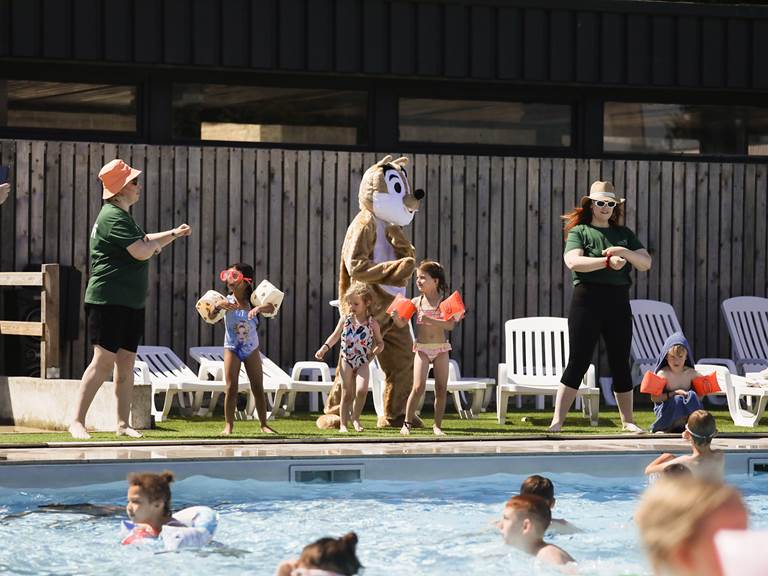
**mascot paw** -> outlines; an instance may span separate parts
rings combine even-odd
[[[316,422],[316,426],[320,429],[340,429],[340,417],[337,415],[323,415],[318,418]]]

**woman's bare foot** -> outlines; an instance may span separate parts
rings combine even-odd
[[[87,431],[85,427],[82,423],[78,422],[74,422],[69,426],[68,430],[73,438],[76,439],[86,440],[91,438],[91,435]]]
[[[552,423],[547,430],[548,433],[557,433],[561,432],[562,426],[561,424],[558,424]]]
[[[433,434],[437,436],[445,436],[445,434],[442,430],[441,428],[436,425],[433,425]]]
[[[223,430],[220,434],[220,435],[227,436],[232,434],[233,429],[233,425],[229,424],[226,424],[224,429]]]
[[[118,428],[116,432],[116,436],[127,436],[133,438],[141,438],[144,436],[140,432],[130,427],[125,427],[121,428]]]
[[[400,431],[401,436],[402,435],[410,435],[412,426],[412,424],[404,421],[403,425]]]
[[[364,430],[363,426],[361,424],[358,420],[354,420],[353,422],[353,426],[356,432],[363,432]]]
[[[342,433],[348,433],[349,431],[346,425],[342,424],[340,426],[339,432]]]
[[[261,430],[263,433],[270,434],[276,434],[276,431],[273,429],[268,425],[265,424],[261,426]]]

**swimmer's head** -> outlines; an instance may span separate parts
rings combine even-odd
[[[520,494],[529,494],[541,497],[548,502],[551,508],[555,506],[554,489],[552,481],[548,478],[538,475],[532,475],[525,479],[521,485],[520,490]]]
[[[683,435],[684,438],[691,441],[698,446],[702,446],[709,445],[717,432],[716,422],[712,414],[705,410],[695,410],[689,417]]]
[[[298,563],[302,568],[314,568],[334,572],[338,574],[351,576],[359,572],[362,566],[356,555],[356,548],[358,540],[357,536],[354,532],[350,532],[340,538],[322,538],[304,547]]]
[[[511,498],[505,505],[501,522],[499,526],[503,538],[506,543],[525,550],[527,542],[542,538],[551,521],[551,512],[549,504],[544,498],[530,494],[522,494]]]
[[[171,516],[171,497],[170,484],[174,479],[174,475],[169,471],[165,471],[160,474],[150,473],[133,473],[128,476],[128,488],[126,512],[131,520],[137,523],[156,523],[158,518]]]

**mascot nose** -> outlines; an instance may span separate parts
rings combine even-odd
[[[423,189],[416,189],[414,192],[414,196],[417,200],[421,200],[425,195],[425,193]]]

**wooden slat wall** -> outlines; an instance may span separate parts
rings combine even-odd
[[[268,150],[18,141],[0,141],[0,164],[9,166],[14,193],[0,209],[0,269],[20,272],[29,262],[60,262],[87,272],[89,231],[101,205],[97,173],[104,162],[118,155],[145,172],[143,196],[133,210],[134,217],[149,232],[187,222],[195,229],[192,237],[175,243],[152,261],[145,342],[170,346],[184,358],[189,346],[221,343],[222,326],[211,327],[199,320],[193,306],[200,294],[211,288],[222,289],[216,273],[235,260],[253,263],[257,282],[266,277],[286,292],[286,302],[278,319],[263,322],[263,349],[285,368],[310,356],[335,324],[336,314],[326,302],[336,297],[339,252],[348,223],[357,211],[357,189],[362,173],[377,157],[370,153]],[[627,223],[655,256],[652,272],[638,275],[632,297],[659,299],[672,303],[697,356],[729,356],[729,340],[720,315],[719,302],[732,295],[767,295],[766,259],[768,244],[765,221],[768,210],[768,164],[746,164],[429,155],[414,155],[410,172],[416,188],[424,188],[428,195],[407,234],[416,244],[418,257],[438,259],[446,267],[450,288],[461,292],[471,313],[453,334],[454,354],[467,374],[494,375],[503,351],[503,321],[520,316],[567,315],[572,284],[561,259],[563,242],[559,214],[573,206],[594,178],[612,179],[627,197]],[[62,357],[63,374],[79,378],[91,353],[83,314],[78,338]]]

